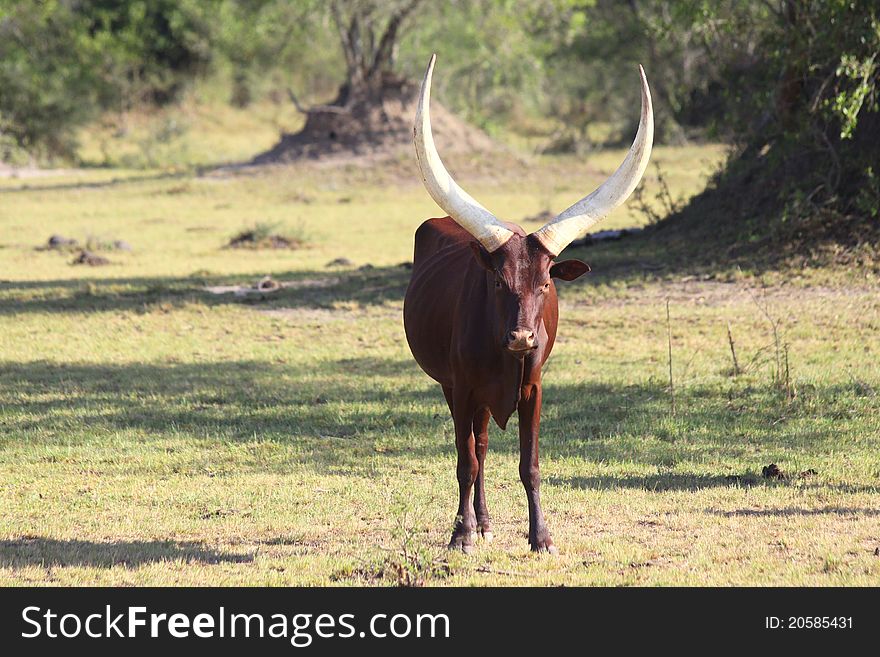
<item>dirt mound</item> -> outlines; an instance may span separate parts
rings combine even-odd
[[[277,234],[260,235],[258,231],[252,230],[246,230],[233,237],[227,245],[227,248],[239,249],[243,248],[252,249],[297,249],[303,245],[300,240]]]
[[[369,156],[395,154],[412,150],[412,124],[418,100],[419,85],[396,77],[386,76],[380,88],[352,93],[343,88],[338,97],[332,104],[307,110],[307,120],[303,130],[295,134],[285,134],[272,149],[255,157],[251,164],[289,163],[307,159],[313,160],[336,156]],[[441,153],[458,152],[482,152],[495,149],[495,144],[485,133],[456,117],[435,100],[431,105],[432,124],[435,141]]]
[[[70,263],[73,265],[77,265],[100,266],[109,265],[110,261],[104,257],[86,250],[82,250],[76,258]]]

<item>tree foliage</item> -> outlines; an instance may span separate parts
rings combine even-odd
[[[722,118],[737,149],[726,167],[718,175],[710,188],[671,222],[698,228],[713,215],[712,240],[725,242],[730,249],[727,255],[755,257],[762,253],[777,258],[789,255],[859,253],[880,243],[878,164],[877,142],[880,137],[880,17],[876,3],[866,0],[842,0],[808,1],[784,0],[764,3],[769,13],[750,56],[722,63],[722,78],[727,84]]]
[[[143,102],[164,103],[175,99],[185,81],[206,69],[211,59],[209,5],[192,0],[118,0],[17,2],[13,0],[0,2],[0,146],[6,151],[17,147],[31,153],[72,154],[72,130],[108,109],[121,110]]]

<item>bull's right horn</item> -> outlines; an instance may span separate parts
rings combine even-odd
[[[638,185],[648,165],[652,148],[654,128],[652,104],[650,91],[643,68],[639,66],[641,85],[641,116],[637,133],[628,155],[616,171],[596,190],[570,207],[533,234],[552,255],[556,256],[574,240],[581,236],[592,226],[625,201]]]
[[[498,249],[510,239],[513,233],[506,227],[490,212],[457,185],[444,166],[436,149],[431,128],[429,108],[432,74],[436,58],[435,53],[429,62],[422,86],[414,124],[414,141],[420,173],[427,191],[434,200],[447,214],[472,235],[491,253]]]

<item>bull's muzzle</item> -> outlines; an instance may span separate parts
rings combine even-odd
[[[506,349],[515,354],[521,355],[533,349],[537,348],[537,341],[533,331],[526,329],[516,329],[509,332],[506,337]]]

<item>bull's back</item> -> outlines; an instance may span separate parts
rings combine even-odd
[[[407,340],[414,357],[423,370],[442,385],[452,386],[450,351],[460,305],[463,297],[462,291],[466,278],[480,275],[470,247],[473,237],[450,218],[427,219],[416,231],[412,275],[404,300],[404,323]]]

